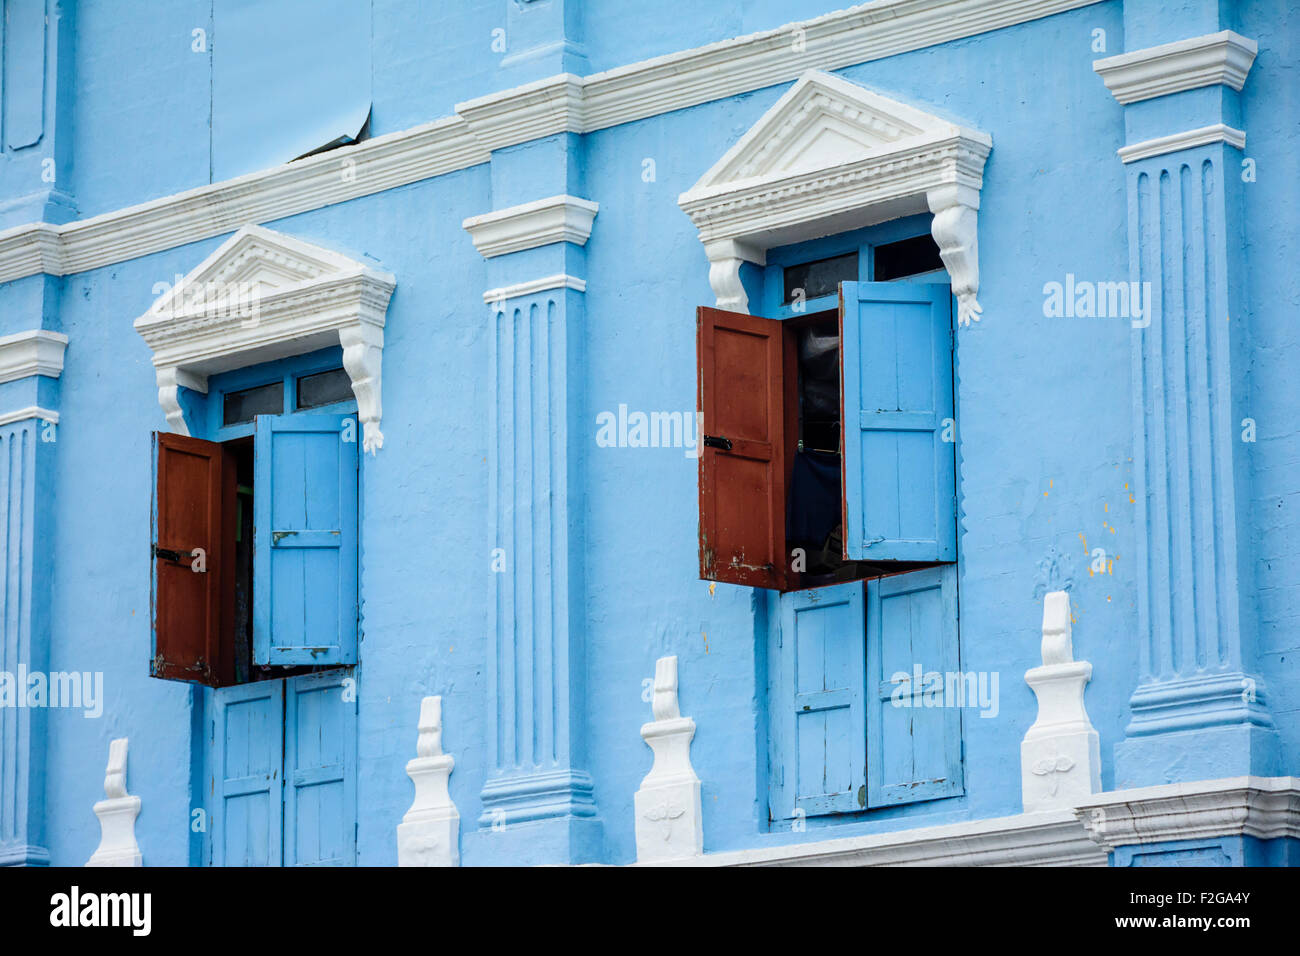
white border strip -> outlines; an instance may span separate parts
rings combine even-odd
[[[457,106],[457,115],[280,166],[63,225],[33,223],[0,232],[0,283],[39,273],[67,276],[232,232],[248,223],[264,223],[481,164],[490,160],[491,149],[565,131],[585,133],[787,82],[811,68],[833,70],[979,34],[1095,4],[1102,0],[878,0],[809,20],[579,78],[565,75],[522,86]]]
[[[491,289],[483,293],[483,299],[486,304],[493,304],[503,302],[507,299],[529,295],[537,292],[560,288],[568,288],[580,292],[586,292],[586,280],[563,273],[502,287]]]
[[[1152,157],[1221,141],[1239,149],[1244,149],[1246,140],[1245,132],[1220,123],[1209,126],[1151,139],[1120,148],[1117,153],[1125,164]]]
[[[37,406],[30,406],[16,411],[0,414],[0,427],[29,419],[37,419],[58,425],[59,419],[58,412]]]

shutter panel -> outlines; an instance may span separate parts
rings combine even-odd
[[[358,582],[357,516],[358,500],[358,427],[354,416],[299,414],[280,416],[258,416],[255,425],[254,508],[254,659],[260,665],[347,665],[356,661]]]
[[[869,717],[868,776],[868,803],[872,808],[957,795],[963,792],[961,709],[957,701],[945,700],[941,685],[929,702],[948,706],[927,706],[925,690],[934,685],[923,675],[937,673],[941,682],[949,674],[959,675],[956,566],[950,565],[869,580],[867,587],[867,662],[868,684],[875,692]],[[915,678],[918,667],[923,677],[919,687]],[[895,683],[894,675],[906,678]]]
[[[356,811],[356,698],[345,699],[343,681],[351,676],[349,671],[334,671],[291,678],[286,684],[285,806],[285,862],[292,866],[324,865],[349,866],[355,863]]]
[[[844,421],[844,557],[855,560],[955,561],[956,557],[955,443],[942,441],[944,418],[953,418],[951,287],[937,284],[856,282],[842,284],[840,311]]]
[[[215,803],[209,828],[213,866],[280,866],[282,858],[282,800],[283,722],[284,714],[283,681],[265,681],[219,689],[212,697],[214,708],[209,773],[209,790]]]
[[[235,463],[220,444],[169,433],[153,433],[155,491],[152,507],[153,551],[152,592],[153,630],[152,676],[168,679],[194,681],[216,686],[233,681],[233,624]],[[203,549],[203,571],[195,570],[195,549]]]
[[[790,593],[781,596],[780,647],[780,691],[771,706],[783,708],[773,766],[775,780],[773,813],[789,818],[798,809],[811,816],[865,808],[866,721],[864,709],[865,668],[864,591],[862,581]]]
[[[786,436],[794,433],[784,392],[788,368],[793,370],[793,339],[788,339],[780,322],[701,306],[697,314],[699,409],[702,414],[699,466],[700,510],[699,545],[701,578],[749,586],[782,589],[786,583],[788,563],[785,533],[785,500],[788,475]],[[724,448],[704,445],[705,435],[728,442]]]

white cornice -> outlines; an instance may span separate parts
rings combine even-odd
[[[36,419],[58,425],[59,417],[58,412],[38,406],[29,406],[22,409],[6,413],[0,414],[0,427],[29,419]]]
[[[1117,153],[1125,164],[1152,157],[1221,141],[1239,149],[1244,149],[1247,135],[1242,131],[1220,123],[1209,126],[1143,141],[1120,148]]]
[[[396,281],[392,275],[327,249],[257,226],[244,226],[133,323],[152,350],[160,401],[173,432],[189,434],[177,392],[181,386],[205,392],[207,375],[338,344],[357,399],[365,451],[376,452],[382,445],[381,366],[386,309]]]
[[[1107,851],[1090,840],[1084,828],[1070,810],[1053,810],[1012,816],[885,833],[712,854],[675,861],[670,865],[731,867],[740,866],[1106,866]]]
[[[959,301],[960,324],[979,319],[978,288],[977,215],[984,163],[992,145],[989,137],[822,71],[812,70],[804,74],[677,202],[698,230],[711,264],[709,277],[720,309],[746,311],[749,303],[738,274],[741,261],[756,261],[754,254],[773,247],[925,211],[933,212],[932,231]]]
[[[1281,837],[1300,838],[1300,778],[1246,776],[1212,781],[1172,784],[1097,794],[1073,810],[1095,842],[1110,847],[1224,836],[1250,836],[1266,840]]]
[[[995,30],[1093,4],[1101,0],[878,0],[806,21],[632,64],[586,77],[559,76],[460,104],[454,116],[277,167],[64,225],[33,223],[0,232],[0,282],[37,274],[74,274],[235,231],[242,224],[267,222],[488,162],[490,150],[560,132],[589,132],[787,82],[811,68],[832,70]]]
[[[1257,42],[1226,29],[1217,33],[1188,39],[1093,61],[1093,68],[1102,78],[1107,88],[1122,105],[1156,97],[1222,83],[1237,91],[1242,88],[1258,50]]]
[[[53,331],[37,329],[0,337],[0,384],[37,375],[57,378],[61,375],[64,364],[64,353],[68,340],[67,336]]]
[[[566,242],[584,245],[589,237],[599,207],[597,203],[568,195],[558,195],[465,219],[462,225],[470,233],[475,246],[482,256],[489,258],[553,243]]]
[[[585,293],[586,287],[586,280],[570,275],[561,273],[508,286],[491,289],[483,293],[483,299],[486,304],[501,303],[508,299],[560,288],[566,288]]]

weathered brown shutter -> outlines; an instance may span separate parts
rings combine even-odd
[[[781,322],[701,306],[697,313],[699,410],[702,414],[699,467],[699,546],[701,579],[782,590],[787,580],[785,517],[788,455],[785,436],[795,434],[793,410],[785,400],[786,380],[795,371],[793,340],[786,336]]]
[[[234,458],[218,443],[167,433],[154,433],[154,459],[156,488],[153,511],[153,589],[152,598],[154,645],[151,675],[161,678],[202,682],[216,687],[233,682],[234,491],[236,478]],[[204,550],[206,571],[194,571],[194,550]]]

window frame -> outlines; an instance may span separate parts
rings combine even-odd
[[[871,696],[877,689],[871,675],[879,657],[871,651],[872,604],[879,608],[880,581],[893,577],[919,575],[918,580],[945,573],[941,569],[952,568],[954,653],[958,669],[963,665],[960,590],[963,567],[960,527],[962,499],[960,428],[953,457],[956,503],[957,545],[954,559],[870,576],[854,581],[778,590],[766,589],[766,730],[760,758],[769,770],[764,781],[768,831],[783,830],[796,818],[811,826],[831,826],[867,819],[880,814],[933,812],[940,801],[945,807],[964,800],[964,716],[959,709],[954,718],[957,730],[957,772],[948,791],[922,795],[914,802],[879,802],[869,764],[878,760],[884,729],[872,716]],[[788,735],[785,693],[795,676],[784,673],[791,651],[783,645],[782,625],[811,591],[856,584],[863,589],[861,641],[864,655],[863,728],[866,746],[862,754],[867,799],[862,806],[842,807],[824,806],[791,814],[776,802],[786,802],[790,792],[785,778],[798,770],[787,763],[795,755],[782,744]],[[762,273],[758,315],[779,320],[799,320],[841,307],[838,294],[805,300],[799,310],[784,302],[784,268],[858,251],[858,282],[874,282],[874,247],[930,234],[931,214],[917,214],[873,226],[768,250]],[[956,306],[954,295],[952,369],[954,418],[960,422]],[[890,283],[952,282],[947,270],[943,269],[890,279]]]
[[[278,359],[213,375],[209,381],[209,389],[202,415],[203,434],[195,436],[222,443],[237,439],[253,437],[254,421],[249,421],[231,425],[224,425],[224,403],[226,394],[281,382],[283,386],[283,407],[279,414],[341,414],[358,413],[355,395],[343,401],[304,409],[297,408],[297,378],[343,367],[342,348],[336,346],[301,355]]]

